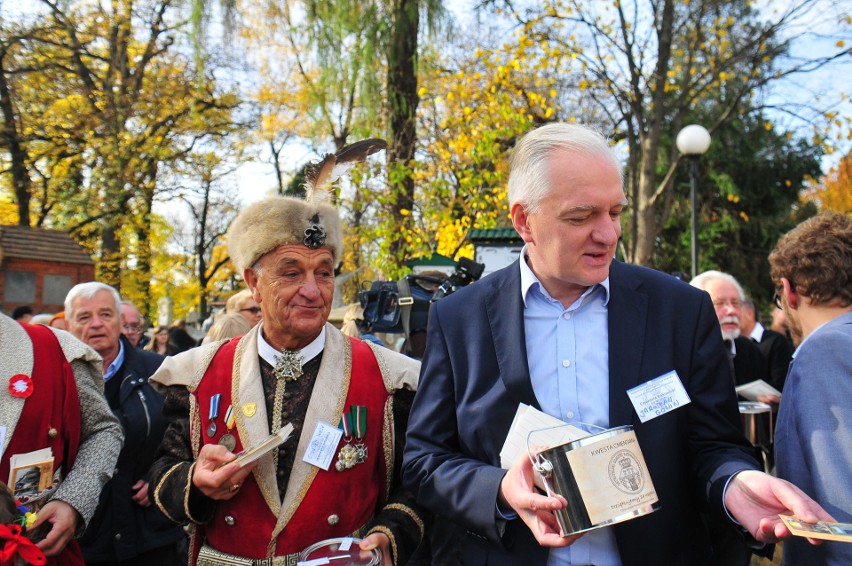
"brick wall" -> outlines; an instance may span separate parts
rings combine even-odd
[[[94,280],[94,266],[75,263],[53,262],[20,258],[6,258],[0,271],[0,306],[8,315],[18,306],[28,305],[32,307],[35,314],[46,313],[55,313],[64,310],[64,304],[65,284],[69,282],[68,289],[79,283]],[[16,279],[20,281],[21,277],[16,275],[7,278],[7,272],[24,273],[34,273],[34,288],[26,288],[7,289],[7,279]],[[34,300],[30,302],[18,300],[7,301],[10,292],[17,295],[20,300],[22,294],[30,292]],[[54,295],[45,297],[46,290],[48,295]]]

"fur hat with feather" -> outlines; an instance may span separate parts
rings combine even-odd
[[[254,203],[245,209],[236,219],[230,227],[227,238],[229,255],[239,273],[252,266],[264,255],[281,245],[288,244],[300,244],[316,250],[324,245],[330,247],[336,264],[340,261],[343,248],[342,226],[336,208],[330,204],[325,203],[313,205],[299,199],[284,197],[270,197]]]
[[[306,200],[286,197],[273,197],[261,200],[249,206],[238,216],[229,229],[227,240],[229,255],[239,273],[252,266],[264,255],[280,245],[289,244],[300,244],[313,249],[325,246],[330,247],[336,266],[341,262],[343,249],[343,230],[337,209],[331,203],[330,184],[345,173],[355,164],[363,161],[370,155],[386,148],[386,141],[378,139],[368,139],[346,146],[334,154],[327,154],[320,162],[307,167],[305,175]]]

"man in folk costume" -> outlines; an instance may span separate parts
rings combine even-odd
[[[227,238],[230,256],[262,311],[262,321],[243,337],[208,344],[167,360],[151,380],[167,387],[165,412],[172,420],[152,471],[151,498],[173,521],[196,523],[191,560],[198,564],[295,564],[299,551],[321,540],[338,537],[362,537],[361,550],[381,548],[384,564],[404,564],[421,540],[424,528],[420,513],[398,482],[408,409],[418,379],[419,363],[396,352],[345,336],[327,321],[331,309],[335,268],[341,260],[343,237],[337,210],[329,204],[310,199],[306,201],[275,196],[251,205],[234,221]],[[289,423],[295,428],[287,441],[254,463],[242,468],[232,461],[236,452],[254,446]]]
[[[98,504],[99,493],[112,474],[123,440],[121,427],[112,414],[103,395],[103,382],[100,357],[90,348],[67,333],[39,325],[21,324],[0,313],[0,438],[0,480],[10,478],[10,459],[49,447],[53,466],[41,466],[41,473],[50,473],[48,488],[14,494],[18,501],[37,517],[29,529],[36,533],[39,547],[48,558],[48,565],[81,566],[85,563],[75,538],[83,533]]]

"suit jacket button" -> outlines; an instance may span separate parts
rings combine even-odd
[[[230,515],[226,515],[224,518],[224,522],[229,526],[233,526],[235,525],[235,521],[234,517]]]
[[[339,523],[339,517],[337,514],[333,514],[329,516],[327,520],[328,520],[329,525],[335,525]]]

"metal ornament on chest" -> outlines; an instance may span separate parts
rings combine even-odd
[[[274,405],[272,419],[272,430],[277,430],[283,425],[283,401],[287,382],[294,381],[298,379],[302,374],[302,368],[303,358],[297,352],[289,350],[283,350],[274,356],[275,364],[273,370],[273,374],[276,379],[276,383],[274,397]],[[273,450],[273,469],[278,469],[278,464],[279,452],[283,447]]]
[[[284,350],[279,354],[275,355],[275,365],[273,371],[276,380],[282,380],[286,382],[298,379],[302,374],[302,365],[303,359],[296,351]]]

